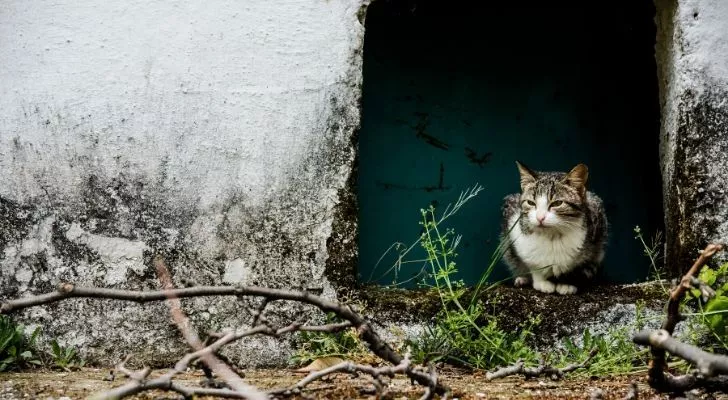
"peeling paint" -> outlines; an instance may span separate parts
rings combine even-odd
[[[297,0],[281,3],[256,0],[240,3],[214,0],[202,6],[184,6],[164,1],[145,7],[92,7],[70,3],[39,6],[16,1],[0,14],[1,54],[11,62],[0,64],[0,225],[2,298],[49,291],[62,280],[82,285],[150,290],[160,287],[151,262],[154,253],[164,255],[177,286],[184,279],[204,286],[241,283],[306,290],[332,298],[338,296],[327,261],[340,258],[338,252],[353,252],[328,244],[344,223],[347,247],[356,225],[355,215],[337,212],[351,197],[344,197],[355,157],[355,133],[359,125],[364,0],[316,2]],[[131,350],[135,360],[154,366],[167,363],[186,350],[169,322],[165,303],[143,305],[76,299],[53,305],[26,310],[21,319],[44,327],[45,337],[79,345],[90,362],[113,364]],[[184,307],[200,331],[241,326],[250,321],[248,310],[257,306],[255,299],[205,298],[184,300]],[[289,342],[263,338],[238,343],[225,351],[242,365],[281,365],[292,351]],[[282,317],[322,316],[310,307],[279,302],[270,306],[273,323],[283,323]]]
[[[245,261],[239,258],[235,259],[236,260],[229,261],[225,263],[225,272],[222,281],[227,284],[245,284],[248,275],[248,271],[245,266]]]
[[[105,285],[113,285],[125,282],[128,270],[131,270],[138,275],[143,275],[146,268],[144,264],[144,252],[150,249],[143,241],[133,241],[121,238],[107,237],[99,235],[94,235],[83,230],[78,223],[73,223],[67,231],[65,235],[70,241],[84,245],[97,253],[100,257],[101,261],[107,268],[103,274]]]

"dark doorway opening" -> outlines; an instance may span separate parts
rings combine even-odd
[[[603,278],[616,284],[639,281],[646,278],[650,265],[632,229],[638,224],[647,238],[664,226],[658,149],[659,121],[658,91],[654,53],[655,37],[654,8],[650,0],[621,0],[597,7],[587,2],[564,4],[534,2],[502,3],[459,1],[412,1],[378,0],[368,8],[364,49],[362,128],[359,137],[359,277],[363,283],[391,284],[395,279],[394,271],[387,271],[394,261],[396,252],[383,253],[395,242],[411,243],[420,234],[420,209],[434,203],[441,210],[467,188],[479,182],[486,189],[446,223],[462,235],[457,258],[459,277],[472,284],[480,277],[498,243],[501,198],[519,190],[515,159],[537,170],[567,170],[581,161],[590,167],[590,188],[604,199],[611,227]],[[411,263],[397,271],[396,282],[405,282],[420,270],[421,264]],[[499,280],[509,275],[501,263],[490,279]],[[407,258],[415,260],[425,255],[418,247]]]

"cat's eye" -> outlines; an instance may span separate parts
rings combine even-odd
[[[530,206],[536,206],[535,202],[531,200],[526,200],[526,203]]]
[[[550,207],[558,207],[562,205],[564,201],[558,200],[553,202],[550,205]]]

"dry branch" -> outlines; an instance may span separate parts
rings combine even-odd
[[[317,371],[312,372],[290,388],[280,389],[269,391],[271,395],[285,395],[287,396],[299,393],[304,387],[313,382],[329,375],[339,372],[343,372],[351,374],[363,373],[372,377],[376,392],[380,396],[384,394],[385,382],[381,379],[384,377],[393,377],[399,373],[406,373],[411,367],[408,353],[399,365],[393,366],[375,367],[347,362],[342,362],[327,368]]]
[[[182,310],[181,303],[179,299],[170,292],[175,288],[171,276],[162,257],[156,256],[154,260],[154,266],[161,284],[167,296],[170,313],[175,324],[187,343],[195,350],[197,355],[208,368],[222,379],[228,387],[239,393],[244,394],[245,398],[256,400],[265,400],[266,396],[255,388],[245,383],[239,375],[227,364],[219,359],[214,353],[216,349],[205,351],[213,346],[205,346],[194,329],[192,329],[190,321]],[[184,369],[177,371],[181,373]],[[184,368],[188,367],[185,363]]]
[[[592,359],[598,352],[598,348],[593,348],[586,359],[580,363],[574,363],[561,368],[556,368],[550,365],[543,359],[537,367],[525,367],[524,361],[519,361],[513,365],[500,368],[495,371],[486,373],[486,380],[491,380],[519,374],[527,378],[533,378],[543,376],[548,376],[554,379],[560,379],[567,373],[583,368],[587,368]]]
[[[379,336],[362,316],[354,312],[347,306],[304,292],[249,286],[204,286],[169,290],[147,291],[101,288],[77,287],[69,283],[61,283],[56,291],[46,294],[4,302],[0,308],[0,313],[4,314],[29,307],[52,303],[71,298],[89,298],[121,300],[143,303],[166,300],[168,295],[180,298],[216,296],[247,296],[266,297],[270,299],[296,301],[315,306],[325,312],[332,312],[341,318],[347,320],[360,334],[361,338],[370,348],[374,354],[394,365],[398,365],[402,360],[402,356],[398,354],[386,343]],[[411,377],[419,383],[427,386],[429,379],[426,373],[415,372]],[[444,388],[439,388],[438,394],[444,393]]]
[[[374,377],[388,376],[386,371],[399,371],[426,388],[425,398],[431,398],[435,394],[445,394],[448,389],[437,381],[437,375],[432,371],[428,372],[414,367],[378,335],[368,320],[348,306],[304,292],[249,286],[211,286],[172,288],[170,274],[159,257],[154,262],[164,289],[156,291],[141,291],[117,289],[78,287],[70,283],[61,283],[55,292],[4,302],[0,307],[0,315],[27,308],[73,298],[88,298],[130,301],[141,303],[167,300],[175,323],[194,351],[181,359],[172,370],[159,378],[149,379],[135,373],[126,374],[131,378],[130,382],[101,395],[103,399],[119,398],[152,389],[172,390],[186,397],[203,394],[225,397],[265,399],[266,395],[244,383],[240,377],[215,355],[220,348],[236,340],[256,334],[275,336],[297,331],[334,332],[353,326],[362,340],[374,354],[394,366],[370,370],[368,366],[357,366],[354,370],[375,372]],[[179,299],[205,296],[246,296],[262,298],[262,303],[253,317],[253,326],[248,329],[224,333],[211,333],[214,342],[207,341],[203,343],[191,327],[189,321],[182,311]],[[273,329],[263,315],[267,303],[278,300],[294,301],[314,306],[325,312],[332,312],[345,322],[319,326],[310,326],[298,321],[279,329]],[[195,359],[199,359],[226,382],[230,389],[214,389],[192,388],[181,386],[172,381],[173,376],[185,370]]]
[[[697,276],[700,270],[709,259],[717,252],[722,250],[723,246],[718,244],[710,244],[702,251],[692,266],[682,278],[679,284],[671,291],[667,309],[667,318],[664,322],[661,329],[667,331],[671,336],[677,324],[682,318],[679,311],[680,302],[688,289],[692,288],[692,284],[693,278]],[[664,351],[661,353],[664,355]]]
[[[690,389],[698,385],[705,386],[720,385],[721,380],[711,380],[712,376],[720,370],[723,365],[728,366],[728,358],[707,353],[693,346],[681,343],[672,337],[675,327],[683,318],[680,312],[680,303],[689,289],[698,288],[701,292],[701,296],[706,299],[714,295],[714,291],[697,278],[701,269],[710,258],[724,247],[719,244],[709,244],[702,252],[688,271],[671,291],[666,309],[666,318],[662,325],[660,330],[639,332],[632,338],[635,343],[649,346],[652,358],[649,365],[648,374],[648,381],[651,387],[664,392],[682,392]],[[696,366],[702,371],[711,373],[704,376],[691,375],[673,376],[667,372],[667,366],[666,351],[684,359]]]
[[[728,374],[728,357],[715,354],[704,351],[697,347],[679,341],[670,336],[668,332],[663,330],[648,332],[643,331],[635,335],[634,340],[636,344],[646,345],[666,351],[687,361],[696,367],[699,373],[707,377],[712,377],[721,374]]]

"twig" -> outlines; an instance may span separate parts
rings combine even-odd
[[[266,296],[261,302],[261,303],[257,309],[252,313],[253,319],[251,325],[251,326],[255,327],[260,322],[263,317],[263,312],[264,314],[265,309],[269,303],[269,300]]]
[[[524,369],[524,365],[525,365],[523,361],[519,360],[514,364],[510,366],[500,368],[493,372],[486,372],[486,380],[490,380],[497,379],[509,376],[518,374],[523,373]]]
[[[163,381],[156,379],[151,381],[141,382],[130,382],[104,393],[104,397],[91,397],[92,400],[101,399],[119,399],[137,394],[144,391],[153,390],[169,390],[182,394],[186,399],[190,399],[196,396],[207,396],[227,398],[249,399],[247,395],[231,389],[217,389],[190,387],[184,386],[171,381]]]
[[[430,363],[429,370],[431,381],[431,385],[425,389],[425,391],[419,400],[430,400],[434,398],[435,392],[435,388],[437,385],[438,380],[438,376],[435,367]],[[445,397],[446,395],[442,396]]]
[[[501,368],[493,372],[486,373],[486,380],[491,380],[505,377],[513,375],[520,374],[527,378],[533,378],[543,376],[549,376],[553,379],[560,379],[566,374],[582,368],[587,368],[594,356],[599,352],[595,346],[590,352],[587,358],[580,363],[571,364],[561,368],[556,368],[548,364],[542,359],[538,367],[525,367],[524,361],[518,361],[513,365]]]
[[[189,397],[193,395],[205,395],[223,397],[243,398],[250,399],[250,393],[234,389],[229,390],[185,387],[177,384],[172,380],[175,376],[185,371],[192,361],[214,353],[224,346],[236,340],[257,334],[265,334],[275,336],[285,332],[290,332],[295,324],[273,331],[269,326],[260,325],[240,332],[230,332],[218,335],[219,339],[199,350],[187,354],[177,362],[173,368],[160,377],[147,381],[145,380],[149,373],[149,368],[137,372],[126,369],[125,364],[129,358],[117,366],[117,370],[131,379],[132,381],[103,393],[97,395],[92,399],[117,399],[129,396],[145,391],[154,389],[171,390]],[[341,324],[330,324],[332,325],[301,327],[318,331],[326,331],[325,328],[330,330],[341,329]],[[261,393],[264,399],[268,399],[267,395]]]
[[[269,394],[276,395],[289,395],[299,393],[304,387],[313,382],[329,375],[339,372],[345,372],[350,374],[363,373],[371,376],[377,393],[382,396],[385,386],[382,377],[393,377],[398,373],[405,373],[411,368],[409,354],[406,354],[401,363],[395,366],[388,366],[376,368],[371,366],[363,365],[345,361],[319,371],[312,372],[293,386],[288,388],[269,391]]]
[[[705,285],[696,278],[704,264],[717,252],[724,248],[719,244],[709,244],[702,252],[688,271],[671,291],[667,306],[666,318],[661,327],[661,331],[669,337],[673,334],[675,327],[683,318],[679,311],[680,303],[687,290],[693,288],[695,284],[701,289],[701,293],[705,294],[704,289]],[[648,371],[648,381],[650,386],[660,391],[682,391],[696,384],[695,378],[690,376],[674,377],[666,372],[667,366],[665,347],[650,345],[651,359]],[[648,338],[650,333],[640,332],[632,340],[639,344],[650,344]]]
[[[671,336],[674,331],[676,325],[681,319],[679,311],[680,300],[684,297],[686,291],[691,288],[692,278],[697,275],[705,263],[717,252],[722,250],[723,246],[718,244],[710,244],[702,251],[692,266],[682,278],[679,284],[671,291],[667,309],[667,318],[664,322],[661,329],[666,330]],[[661,353],[664,355],[664,351]]]
[[[687,361],[696,367],[699,373],[707,377],[712,377],[721,374],[728,374],[728,357],[706,352],[699,348],[679,341],[675,339],[665,330],[658,330],[654,331],[644,331],[637,333],[634,337],[634,342],[643,345],[648,345],[652,347],[666,351]]]
[[[205,347],[195,330],[191,328],[191,323],[185,314],[182,310],[180,300],[172,293],[175,288],[169,271],[162,257],[158,255],[154,258],[154,266],[160,281],[167,297],[172,318],[185,340],[196,352],[190,354],[197,355],[193,358],[200,358],[206,366],[216,374],[233,390],[244,395],[245,398],[256,400],[266,400],[266,396],[253,387],[245,383],[240,376],[233,371],[227,364],[219,359],[214,353],[221,345],[216,348],[212,345]],[[177,372],[185,370],[191,358],[184,366],[185,367]],[[171,375],[169,378],[171,382]]]
[[[69,283],[62,283],[55,292],[4,302],[0,308],[0,313],[5,314],[25,308],[52,303],[71,298],[92,298],[122,300],[143,303],[165,300],[169,296],[180,298],[212,296],[246,296],[265,297],[271,300],[284,300],[295,301],[315,306],[325,312],[333,312],[339,317],[349,322],[356,329],[360,337],[374,354],[393,365],[399,365],[402,361],[402,356],[395,352],[390,345],[383,341],[367,320],[347,306],[319,297],[307,292],[293,291],[252,286],[201,286],[168,290],[150,291],[141,291],[117,289],[77,287]],[[423,386],[430,386],[431,378],[427,373],[414,369],[409,369],[406,374],[412,379]],[[438,383],[435,389],[436,394],[444,394],[448,389]]]

